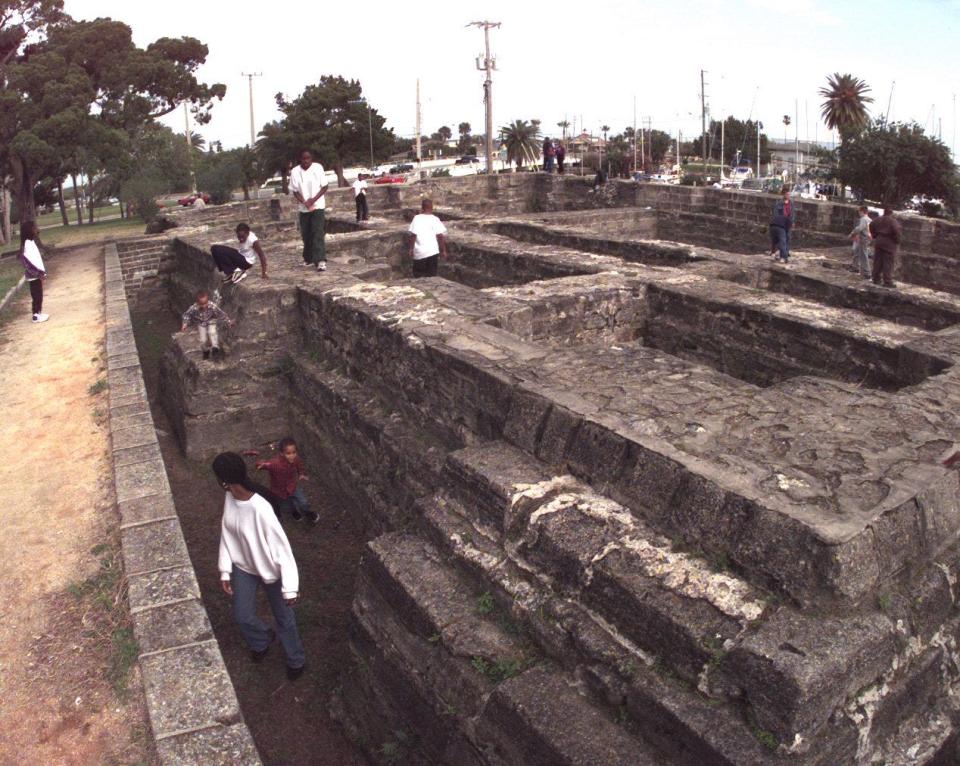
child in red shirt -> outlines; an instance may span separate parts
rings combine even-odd
[[[318,524],[319,515],[311,510],[309,502],[298,482],[308,478],[304,472],[305,467],[298,454],[297,444],[293,438],[285,437],[278,444],[278,455],[268,461],[257,461],[256,469],[265,470],[270,474],[270,491],[281,501],[277,510],[287,510],[296,521],[306,516],[311,523]]]

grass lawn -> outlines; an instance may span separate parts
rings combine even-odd
[[[62,225],[62,217],[58,207],[53,212],[42,214],[37,217],[38,226],[42,228],[46,226],[57,226]],[[109,205],[94,208],[94,222],[107,217],[119,216],[120,212],[120,205]],[[70,206],[67,211],[69,221],[71,225],[76,225],[76,210]],[[87,223],[89,214],[84,208],[83,219],[85,225]]]
[[[7,291],[17,283],[23,274],[23,268],[18,259],[13,260],[0,263],[0,301],[6,295]]]
[[[145,224],[137,217],[129,219],[113,219],[82,226],[72,225],[68,227],[59,226],[41,230],[40,237],[42,244],[49,246],[66,246],[104,241],[116,238],[144,234]],[[0,247],[4,253],[17,251],[19,247],[19,236],[17,236],[7,245]]]

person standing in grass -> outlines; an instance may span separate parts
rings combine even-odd
[[[320,164],[313,162],[312,152],[305,150],[301,153],[300,164],[291,171],[289,182],[290,193],[299,203],[299,212],[298,221],[303,244],[303,259],[305,267],[315,263],[317,271],[325,271],[327,267],[325,252],[325,196],[327,189],[324,167]]]
[[[46,275],[45,266],[39,249],[36,243],[38,235],[38,228],[35,221],[26,221],[21,228],[21,243],[19,258],[24,268],[24,275],[30,290],[32,319],[32,323],[41,323],[49,320],[49,315],[42,312],[43,302],[43,286]]]
[[[246,223],[239,223],[235,229],[239,246],[236,248],[220,244],[214,244],[211,248],[211,255],[217,267],[223,274],[223,285],[229,282],[236,283],[246,278],[248,269],[252,267],[256,259],[260,260],[262,278],[268,278],[266,257],[262,247],[257,237]]]
[[[303,674],[305,667],[305,653],[292,607],[297,603],[299,595],[299,573],[290,543],[268,501],[255,492],[242,457],[232,452],[218,454],[211,467],[225,493],[218,563],[222,589],[233,601],[233,614],[255,662],[261,663],[278,636],[286,658],[287,679],[295,680]],[[277,626],[272,631],[256,613],[256,592],[261,585],[264,589]]]
[[[256,462],[256,469],[268,471],[270,478],[270,492],[280,500],[277,509],[289,512],[294,519],[298,521],[305,516],[313,524],[317,524],[320,516],[312,510],[299,482],[306,480],[305,467],[298,453],[298,447],[293,437],[285,437],[279,442],[277,455],[270,460]]]

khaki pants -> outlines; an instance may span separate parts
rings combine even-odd
[[[202,349],[206,349],[208,345],[208,340],[210,348],[219,348],[219,342],[217,322],[211,322],[205,327],[199,324],[198,329],[199,337]]]

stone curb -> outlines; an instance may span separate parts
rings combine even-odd
[[[148,404],[135,343],[116,243],[104,245],[105,307],[107,319],[107,379],[109,384],[112,463],[125,571],[129,582],[129,603],[140,653],[139,657],[148,712],[160,762],[165,766],[204,766],[215,763],[258,766],[262,763],[241,713],[237,697],[209,622],[179,523]],[[17,287],[10,290],[0,308],[11,298]]]
[[[2,311],[12,300],[18,292],[24,285],[26,281],[25,277],[22,275],[17,284],[10,288],[0,302],[0,311]]]

